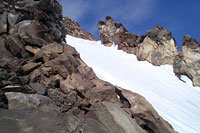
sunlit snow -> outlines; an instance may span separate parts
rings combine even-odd
[[[68,35],[66,39],[68,44],[76,48],[76,49],[80,54],[81,58],[92,68],[98,77],[113,84],[140,94],[146,98],[153,106],[160,115],[172,125],[175,130],[181,133],[200,133],[200,87],[192,87],[192,82],[185,75],[181,78],[187,82],[185,83],[181,81],[174,75],[172,66],[167,65],[159,66],[161,67],[151,65],[151,64],[145,61],[138,61],[135,55],[129,54],[119,50],[115,47],[106,47],[102,45],[100,41],[90,41],[72,37]]]

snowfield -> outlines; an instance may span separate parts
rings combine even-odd
[[[151,65],[151,64],[145,61],[138,61],[135,55],[129,54],[117,49],[117,47],[106,47],[102,45],[100,41],[90,41],[77,38],[69,36],[68,35],[66,39],[68,44],[76,48],[76,49],[80,54],[82,60],[86,62],[86,64],[93,68],[94,71],[99,78],[109,82],[113,84],[132,91],[137,93],[145,97],[153,106],[160,115],[172,125],[174,129],[180,133],[200,133],[200,87],[192,87],[192,82],[187,77],[183,76],[181,78],[187,82],[185,83],[181,81],[174,75],[172,66],[167,65],[159,66],[161,67]]]

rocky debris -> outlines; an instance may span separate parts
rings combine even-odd
[[[148,31],[146,35],[142,35],[140,36],[133,33],[129,33],[124,26],[120,23],[116,22],[110,17],[106,17],[106,21],[99,21],[98,26],[100,38],[102,43],[106,46],[111,46],[113,43],[117,45],[119,50],[122,50],[126,52],[131,54],[135,54],[137,56],[138,60],[144,61],[144,60],[148,61],[152,64],[158,66],[166,64],[168,64],[172,65],[174,62],[175,57],[178,53],[177,46],[175,40],[172,36],[171,32],[170,32],[166,29],[160,26],[156,26],[156,27]]]
[[[144,121],[142,117],[131,117],[135,112],[130,113],[133,105],[122,93],[118,92],[116,87],[111,84],[99,79],[95,74],[92,69],[85,64],[81,59],[78,52],[72,47],[64,43],[66,32],[62,20],[62,8],[56,0],[29,0],[7,1],[0,2],[0,18],[5,12],[7,20],[5,25],[0,23],[0,31],[2,31],[2,27],[7,26],[6,31],[0,34],[0,64],[0,108],[5,108],[0,110],[0,127],[2,132],[82,132],[82,130],[90,131],[107,132],[123,131],[132,132],[131,130],[139,132],[144,130],[149,131],[154,131],[153,126],[148,125],[148,123],[154,123],[156,118],[148,116],[152,122]],[[112,33],[122,31],[127,31],[118,23],[114,23],[114,28],[112,19],[107,17],[107,23],[108,27],[112,28],[111,38]],[[98,109],[108,113],[100,120]],[[106,121],[106,116],[113,119]],[[144,112],[145,113],[140,115],[152,115]],[[114,125],[107,127],[113,123]]]
[[[166,29],[160,26],[157,26],[152,29],[148,31],[147,32],[146,36],[143,42],[139,44],[136,54],[138,59],[144,61],[142,60],[146,60],[148,61],[152,64],[158,66],[166,64],[172,65],[174,62],[175,56],[178,54],[176,42],[172,36],[171,32],[170,32]]]
[[[128,110],[125,109],[136,121],[142,128],[149,132],[159,133],[163,132],[168,133],[175,133],[175,132],[169,123],[168,123],[162,118],[161,118],[155,110],[150,103],[147,102],[145,98],[140,95],[124,89],[118,87],[119,90],[121,94],[122,95],[127,99],[130,105],[130,109]]]
[[[94,41],[96,41],[96,39],[91,33],[87,32],[83,29],[82,29],[78,23],[77,22],[72,20],[68,17],[63,17],[63,22],[65,26],[68,36],[69,35],[80,38],[89,40]]]
[[[99,35],[102,43],[103,44],[106,46],[111,46],[113,43],[113,37],[116,33],[127,32],[128,32],[124,26],[120,23],[119,22],[115,22],[110,16],[107,16],[106,19],[105,23],[104,21],[99,21],[98,24]]]
[[[200,42],[196,41],[195,39],[188,35],[185,35],[182,41],[182,46],[181,50],[177,56],[176,56],[173,67],[174,69],[174,73],[177,75],[187,75],[192,81],[194,86],[200,86],[200,52],[199,48],[200,46]]]

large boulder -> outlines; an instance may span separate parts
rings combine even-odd
[[[14,110],[15,109],[10,110],[0,109],[0,124],[1,132],[6,133],[25,133],[29,132],[30,133],[49,132],[58,132],[67,133],[65,124],[64,123],[61,116],[56,112],[54,111],[46,111],[49,109],[40,109],[36,108],[38,109],[32,109]]]
[[[182,46],[181,50],[178,55],[177,55],[173,66],[175,74],[179,77],[181,76],[179,75],[186,75],[193,81],[193,85],[196,86],[200,86],[200,52],[199,48],[200,46],[200,42],[196,41],[195,39],[188,35],[185,35],[182,42]]]
[[[68,17],[63,17],[63,22],[65,26],[67,34],[72,36],[80,38],[89,40],[96,41],[96,39],[91,33],[87,32],[83,29],[81,28],[79,24],[75,21],[72,20]]]
[[[157,26],[152,29],[148,31],[147,32],[146,36],[142,43],[140,43],[137,49],[136,55],[139,60],[143,61],[145,60],[149,62],[154,65],[158,66],[166,64],[173,65],[174,61],[175,58],[178,53],[177,46],[175,40],[172,36],[171,32],[170,32],[166,29],[160,26]]]
[[[6,92],[5,94],[8,100],[9,105],[8,108],[11,109],[21,109],[32,108],[36,108],[40,106],[42,106],[46,104],[49,104],[51,100],[47,97],[41,95],[35,94],[26,94],[19,92]]]
[[[145,131],[139,126],[137,124],[128,114],[119,107],[111,103],[107,102],[101,102],[103,103],[98,103],[93,105],[91,108],[91,110],[87,113],[85,122],[86,123],[84,124],[89,126],[82,127],[82,131],[87,132],[97,132],[99,133],[103,131],[103,132],[110,133],[134,133],[145,133]],[[98,125],[100,126],[98,128],[95,124],[91,124],[92,121]],[[90,126],[90,128],[87,127]],[[103,129],[101,128],[104,127]],[[79,128],[78,130],[80,130]]]

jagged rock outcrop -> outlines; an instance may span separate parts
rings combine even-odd
[[[69,35],[80,38],[89,40],[94,41],[96,41],[96,39],[91,33],[87,32],[83,29],[82,29],[78,23],[76,21],[72,20],[68,17],[63,17],[63,22],[65,26],[68,36]]]
[[[124,26],[120,23],[116,22],[110,17],[106,17],[106,21],[105,22],[101,21],[99,21],[98,25],[100,38],[102,43],[107,46],[112,46],[113,42],[117,45],[119,50],[122,50],[126,52],[131,54],[135,54],[137,56],[138,60],[144,61],[145,60],[150,62],[151,64],[159,66],[159,65],[168,64],[172,65],[174,62],[175,57],[178,53],[177,46],[175,40],[172,36],[171,32],[170,32],[166,29],[160,26],[156,26],[156,27],[148,31],[146,35],[142,35],[140,36],[133,33],[129,33]]]
[[[196,41],[195,39],[188,35],[185,35],[183,38],[182,42],[182,46],[181,50],[177,56],[176,55],[175,61],[173,66],[174,70],[174,73],[180,78],[181,75],[187,75],[192,81],[194,86],[200,86],[200,42]]]
[[[99,34],[102,44],[106,45],[107,46],[111,46],[113,43],[113,38],[116,33],[127,32],[126,28],[120,23],[119,22],[115,22],[110,16],[107,16],[106,19],[105,23],[104,21],[99,21],[98,24]]]
[[[78,52],[74,48],[67,44],[63,43],[66,33],[62,20],[62,8],[56,0],[21,0],[19,1],[3,1],[0,6],[3,6],[0,17],[6,17],[6,23],[0,23],[1,32],[0,41],[0,126],[2,132],[85,132],[111,132],[121,131],[130,132],[134,131],[139,132],[144,132],[149,131],[153,132],[162,131],[168,133],[174,133],[173,128],[169,126],[167,122],[157,120],[162,118],[156,115],[152,117],[147,115],[157,114],[155,110],[150,109],[146,106],[140,105],[150,113],[142,112],[140,115],[148,118],[148,122],[144,117],[133,116],[137,114],[133,109],[134,103],[129,99],[116,87],[96,77],[92,69],[85,64],[81,59]],[[101,110],[109,113],[100,118]],[[139,98],[139,102],[149,103],[146,100]],[[114,119],[107,121],[107,116]],[[111,123],[117,124],[107,127]],[[122,122],[118,120],[123,118]],[[123,122],[128,123],[126,126]]]
[[[132,54],[136,54],[136,50],[139,43],[141,43],[144,39],[145,36],[139,36],[133,33],[129,33],[125,27],[120,23],[119,22],[115,22],[109,15],[108,17],[107,15],[105,23],[104,21],[99,21],[98,24],[99,34],[102,44],[104,44],[106,46],[112,46],[114,42],[116,46],[117,45],[119,50],[122,50],[128,53]]]
[[[156,26],[156,27],[148,31],[147,32],[146,36],[142,43],[141,43],[138,45],[136,55],[138,59],[143,61],[146,60],[150,62],[152,64],[157,66],[166,64],[173,65],[175,57],[178,53],[177,46],[175,40],[172,36],[171,32],[170,32],[166,29],[160,26]]]

